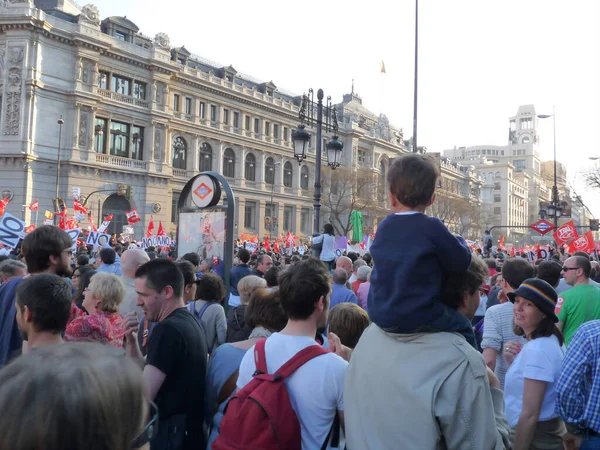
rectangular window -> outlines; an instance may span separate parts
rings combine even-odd
[[[205,117],[205,103],[203,102],[200,103],[199,114],[200,118],[204,119]]]
[[[135,81],[134,84],[134,97],[138,99],[145,100],[146,98],[146,83]]]
[[[255,229],[256,207],[256,203],[252,202],[246,202],[245,206],[244,221],[244,227],[248,229]]]
[[[494,195],[494,202],[498,203],[501,202],[501,196],[499,195]]]
[[[126,95],[131,95],[131,80],[117,75],[113,74],[111,78],[111,89],[112,91]]]
[[[133,126],[132,145],[133,145],[131,158],[135,160],[143,160],[143,149],[144,129],[143,127]]]
[[[501,190],[501,184],[499,182],[495,182],[494,185],[494,190]]]
[[[239,112],[234,112],[233,115],[233,127],[237,129],[238,127],[239,129]]]
[[[269,217],[270,218],[272,217],[273,205],[270,203],[266,203],[265,208],[265,217]]]
[[[496,215],[500,215],[501,213],[501,208],[499,207],[495,207],[494,210],[494,214]]]
[[[180,192],[173,192],[172,195],[172,203],[171,218],[171,222],[175,224],[177,223],[178,219],[178,204],[180,196]]]
[[[283,129],[283,139],[284,141],[288,141],[288,129],[289,128],[285,127]]]
[[[99,72],[99,78],[98,87],[105,90],[109,89],[109,73],[105,72]]]
[[[284,209],[284,231],[293,231],[292,218],[293,220],[293,207],[291,206],[285,206]]]
[[[522,172],[525,168],[526,170],[526,160],[515,160],[513,162],[515,166],[515,170],[518,172]]]
[[[254,131],[255,133],[259,133],[260,129],[260,119],[256,118],[254,120]]]
[[[366,163],[367,157],[367,152],[363,150],[358,150],[358,162],[359,164],[363,164]]]
[[[216,122],[217,118],[217,109],[216,105],[210,105],[210,118],[211,122]]]
[[[275,139],[279,139],[279,125],[277,124],[273,124],[273,136]]]
[[[229,125],[229,111],[228,109],[224,109],[223,112],[223,124],[228,125]]]
[[[270,122],[265,122],[265,132],[264,130],[265,136],[270,136]]]
[[[106,153],[106,147],[107,125],[107,120],[100,118],[96,118],[95,125],[95,149],[96,153],[100,153],[102,154]]]
[[[192,115],[192,99],[188,97],[186,97],[185,100],[185,114],[189,116]]]
[[[128,39],[126,39],[127,37],[125,33],[119,31],[115,31],[114,33],[114,37],[118,40],[122,41],[126,41]]]
[[[173,110],[175,111],[179,111],[180,109],[180,97],[178,94],[174,94],[173,99]]]
[[[303,208],[301,211],[301,232],[306,235],[310,234],[310,227],[309,223],[310,219],[310,211],[307,209]]]
[[[113,121],[110,124],[110,155],[128,158],[129,156],[129,126],[130,125]]]

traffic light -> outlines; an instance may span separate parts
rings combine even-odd
[[[590,230],[593,231],[600,231],[600,220],[598,219],[590,219]]]

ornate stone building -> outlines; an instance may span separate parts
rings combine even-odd
[[[115,214],[110,231],[120,232],[126,222],[125,211],[135,207],[143,220],[135,225],[137,238],[141,237],[151,214],[174,233],[177,215],[176,204],[184,184],[197,172],[211,169],[224,175],[232,185],[237,201],[234,234],[280,235],[288,231],[304,237],[312,233],[312,204],[316,142],[314,130],[308,159],[300,166],[293,157],[291,133],[298,124],[300,97],[276,86],[272,81],[261,81],[237,71],[233,66],[214,63],[191,53],[184,47],[173,47],[163,32],[151,39],[141,34],[137,26],[124,16],[101,19],[99,11],[92,4],[79,8],[65,0],[4,0],[0,4],[0,87],[1,103],[0,126],[0,186],[12,200],[6,211],[30,221],[32,214],[25,206],[38,199],[41,211],[52,210],[57,182],[60,197],[70,199],[75,188],[96,216]],[[401,130],[391,127],[384,115],[377,117],[362,107],[360,98],[352,92],[337,106],[340,119],[340,140],[345,143],[343,164],[349,167],[363,166],[384,181],[388,160],[405,150]],[[61,116],[65,125],[56,123]],[[58,159],[62,162],[57,176]]]

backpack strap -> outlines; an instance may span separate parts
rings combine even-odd
[[[206,303],[205,303],[198,313],[198,319],[200,320],[202,317],[204,313],[208,308],[210,306],[214,303],[212,302],[208,302]]]
[[[255,359],[255,363],[257,372],[264,374],[268,374],[266,362],[265,349],[265,345],[266,339],[262,339],[257,341],[255,345],[254,353]]]
[[[195,302],[197,301],[193,301],[188,303],[188,309],[190,313],[195,314],[195,310],[196,310],[195,306]]]
[[[277,371],[274,375],[279,375],[284,378],[287,378],[293,374],[296,370],[309,361],[314,358],[326,354],[330,352],[317,344],[305,348],[296,354],[282,366]]]

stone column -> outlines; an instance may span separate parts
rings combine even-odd
[[[293,233],[298,236],[302,234],[301,225],[301,204],[295,204],[294,207],[294,215],[293,222],[295,226],[294,227],[294,231]]]
[[[190,148],[188,149],[188,153],[191,153],[189,159],[188,170],[192,171],[195,175],[199,170],[199,154],[200,140],[200,136],[196,135],[192,137],[191,142]]]
[[[240,196],[236,198],[236,219],[234,225],[233,223],[234,229],[234,239],[237,239],[242,232],[245,232],[244,222],[245,218],[245,205],[246,201],[245,197]],[[237,228],[234,227],[237,223]]]
[[[266,235],[268,237],[269,230],[265,228],[265,211],[266,201],[258,200],[257,203],[258,219],[257,224],[257,228],[259,240]]]
[[[223,153],[224,151],[222,142],[218,142],[214,144],[213,152],[214,150],[213,159],[213,170],[218,173],[223,174]]]

